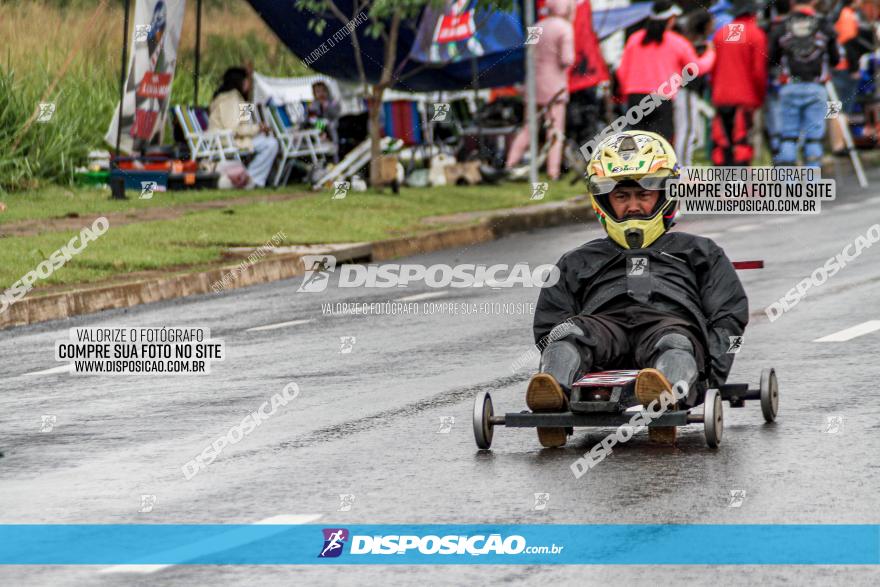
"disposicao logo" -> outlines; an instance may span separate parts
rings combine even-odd
[[[317,558],[332,558],[339,557],[343,551],[343,547],[349,536],[349,530],[342,528],[326,528],[322,530],[324,537],[323,547]]]
[[[305,276],[302,283],[298,289],[298,292],[321,292],[325,291],[329,280],[329,275],[336,269],[336,258],[331,255],[305,255],[301,258],[305,268]]]
[[[531,269],[527,263],[517,263],[513,265],[499,264],[488,266],[472,264],[461,264],[453,266],[442,264],[427,266],[416,264],[398,264],[388,263],[376,265],[344,264],[338,266],[336,258],[331,255],[303,255],[302,260],[305,271],[303,281],[297,291],[313,293],[326,291],[332,273],[337,275],[339,288],[384,288],[407,287],[412,283],[421,282],[429,288],[442,288],[489,287],[496,289],[518,286],[543,288],[555,285],[560,277],[560,270],[553,264],[543,264]]]

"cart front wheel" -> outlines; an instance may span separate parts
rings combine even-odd
[[[721,443],[723,427],[723,412],[721,396],[717,389],[711,389],[706,392],[704,404],[704,422],[705,434],[707,445],[711,448],[717,448]]]
[[[473,415],[473,424],[474,434],[477,446],[481,449],[490,449],[493,437],[493,425],[491,422],[494,412],[491,396],[488,392],[483,391],[478,393],[475,399]]]
[[[760,395],[762,412],[766,422],[774,422],[777,416],[779,396],[778,389],[778,384],[774,368],[763,369],[761,374],[760,387]]]

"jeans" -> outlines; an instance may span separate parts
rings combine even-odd
[[[253,144],[256,155],[247,167],[248,173],[256,187],[265,187],[267,179],[279,149],[279,145],[276,138],[260,134],[253,137]]]
[[[781,136],[781,107],[778,89],[768,89],[765,104],[765,124],[769,138],[771,152],[775,158],[780,150]]]
[[[838,95],[838,99],[842,102],[842,112],[849,114],[853,114],[860,82],[859,78],[853,78],[851,72],[844,70],[834,70],[832,74],[832,82]]]
[[[795,165],[797,158],[797,144],[800,137],[804,137],[803,157],[805,166],[820,167],[823,151],[823,141],[826,125],[825,115],[827,107],[827,94],[824,86],[816,82],[793,82],[785,85],[780,89],[781,130],[781,142],[776,161],[776,165]]]

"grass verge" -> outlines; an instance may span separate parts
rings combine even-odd
[[[420,221],[426,217],[476,211],[501,209],[541,203],[530,199],[530,186],[523,183],[508,183],[496,186],[457,186],[428,189],[402,188],[400,195],[373,192],[351,193],[344,199],[332,200],[328,191],[295,200],[241,203],[220,209],[190,212],[174,219],[113,226],[105,234],[45,280],[39,281],[36,290],[54,285],[68,285],[100,281],[137,271],[178,269],[184,266],[196,266],[221,260],[223,250],[231,246],[259,246],[281,231],[287,236],[284,245],[367,241],[414,235],[445,227],[444,223],[427,224]],[[0,289],[6,289],[64,244],[79,231],[67,230],[28,236],[3,238],[0,248]],[[581,183],[570,186],[567,181],[552,182],[543,202],[563,200],[584,193]],[[89,200],[87,206],[97,205]]]
[[[160,208],[174,208],[196,203],[246,197],[256,199],[270,194],[291,193],[308,193],[308,187],[303,185],[301,189],[281,188],[274,190],[249,191],[245,190],[205,190],[156,192],[151,199],[139,199],[139,194],[131,190],[127,192],[128,200],[111,200],[109,188],[49,186],[44,188],[21,193],[7,194],[0,199],[6,206],[6,210],[0,214],[0,228],[4,225],[27,220],[47,220],[99,214],[124,213],[136,213],[140,210]]]

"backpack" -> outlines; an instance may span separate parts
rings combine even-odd
[[[816,16],[795,12],[784,22],[784,32],[780,39],[780,44],[785,62],[786,69],[791,70],[793,65],[798,69],[797,65],[811,64],[822,59],[827,48],[829,37],[820,29],[821,21]]]

